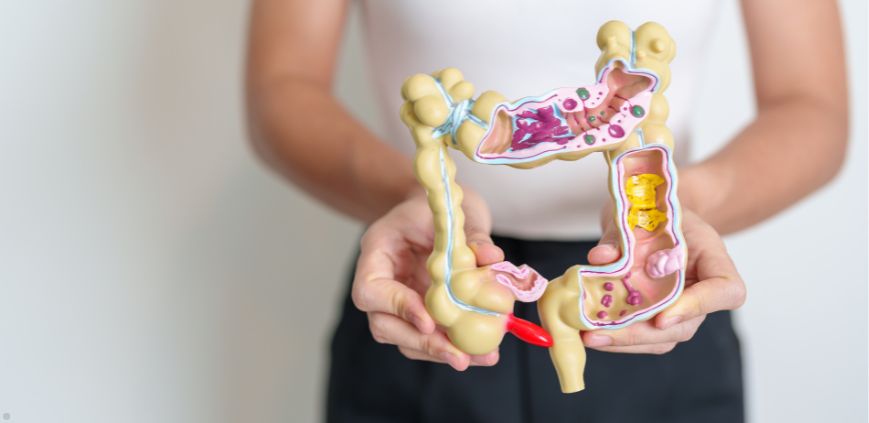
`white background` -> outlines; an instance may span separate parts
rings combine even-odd
[[[320,417],[328,337],[344,287],[344,274],[361,227],[321,207],[268,172],[255,160],[245,142],[240,85],[247,6],[244,1],[48,1],[6,0],[0,3],[0,328],[0,423],[95,422],[307,422]],[[728,239],[728,245],[749,287],[749,301],[737,316],[747,363],[749,414],[753,422],[867,421],[867,214],[866,1],[842,1],[848,43],[853,125],[848,163],[836,181],[818,194],[767,223]],[[731,114],[697,113],[695,125],[703,156],[727,141],[754,113],[738,7],[729,3],[710,49],[715,51],[699,111],[724,106]],[[376,122],[365,102],[367,94],[357,27],[353,21],[344,53],[338,91],[361,119]]]

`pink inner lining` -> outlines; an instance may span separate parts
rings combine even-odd
[[[517,300],[524,302],[533,302],[539,299],[545,291],[548,281],[532,268],[524,264],[518,267],[507,261],[491,265],[491,269],[495,274],[496,281],[509,288]]]

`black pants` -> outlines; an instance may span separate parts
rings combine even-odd
[[[370,335],[365,314],[354,308],[348,295],[331,346],[331,362],[326,406],[328,422],[440,422],[555,423],[559,422],[608,423],[686,422],[695,423],[736,423],[744,421],[742,371],[739,345],[728,311],[709,315],[692,340],[678,345],[672,352],[661,356],[605,353],[589,349],[585,374],[586,389],[579,393],[567,395],[561,393],[547,350],[526,344],[507,334],[500,348],[500,362],[493,367],[475,367],[460,373],[446,365],[405,359],[395,347],[376,343]],[[549,279],[559,276],[571,265],[584,260],[594,242],[527,241],[496,237],[496,244],[504,249],[507,259],[516,264],[527,263]],[[539,323],[535,304],[517,303],[515,315]]]

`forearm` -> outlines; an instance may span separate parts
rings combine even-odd
[[[749,227],[787,208],[823,185],[834,177],[841,165],[846,150],[847,128],[847,108],[844,100],[839,104],[806,97],[797,97],[780,101],[766,106],[759,111],[757,118],[720,151],[702,162],[681,170],[680,196],[685,207],[693,210],[722,233],[729,233]]]
[[[335,98],[327,87],[298,78],[288,77],[248,82],[248,109],[251,138],[257,152],[270,166],[310,194],[341,212],[366,222],[378,218],[400,201],[416,186],[411,160],[379,140],[363,125],[353,118]]]
[[[687,208],[693,209],[722,233],[733,232],[753,225],[792,205],[833,178],[841,166],[847,146],[848,122],[848,89],[839,15],[836,0],[816,0],[801,2],[799,8],[794,8],[789,0],[743,1],[741,5],[751,55],[752,69],[758,113],[756,119],[719,152],[701,163],[682,170],[680,197]]]

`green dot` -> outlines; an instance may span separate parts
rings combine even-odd
[[[605,117],[606,116],[606,112],[605,111],[601,111],[600,114],[601,117]]]
[[[595,138],[594,136],[590,134],[586,134],[584,137],[584,140],[586,144],[590,145],[594,144],[595,140]]]
[[[592,115],[593,116],[588,116],[588,121],[590,122],[594,122],[596,119],[596,117]]]
[[[585,88],[580,88],[576,91],[581,100],[587,100],[590,96],[590,95],[589,91]]]
[[[636,117],[640,117],[644,116],[645,112],[643,108],[638,105],[636,105],[631,108],[631,114]]]

